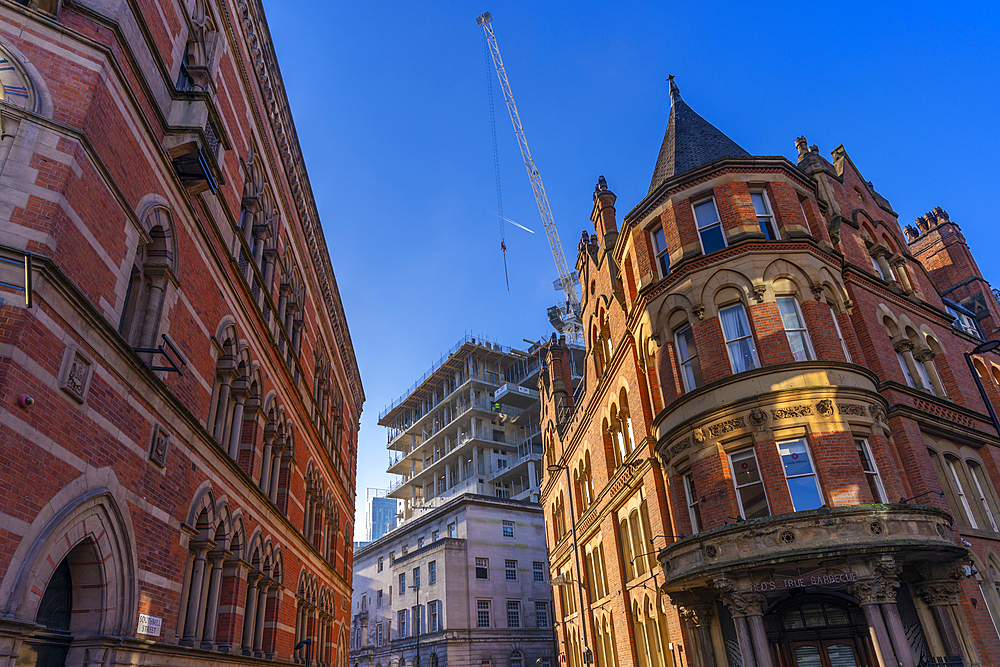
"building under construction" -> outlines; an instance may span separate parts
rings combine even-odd
[[[551,598],[542,508],[538,503],[542,448],[537,381],[548,344],[531,344],[526,351],[515,350],[477,337],[465,336],[381,414],[379,424],[388,428],[389,472],[400,476],[386,494],[399,502],[398,527],[355,553],[351,664],[359,667],[421,665],[490,665],[497,667],[555,664]],[[584,349],[572,347],[570,376],[579,379]]]

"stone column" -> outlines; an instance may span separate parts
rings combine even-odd
[[[159,272],[152,275],[149,285],[145,311],[142,323],[141,335],[138,340],[138,347],[147,348],[152,348],[155,342],[164,298],[167,279],[165,273]]]
[[[247,595],[246,599],[244,621],[241,642],[242,654],[250,656],[253,652],[253,646],[255,631],[255,625],[259,588],[260,573],[255,572],[250,574],[248,578]]]
[[[713,585],[720,595],[720,599],[733,616],[739,645],[743,659],[744,667],[772,667],[770,653],[763,627],[762,617],[767,598],[758,593],[736,591],[734,585],[729,580],[721,579],[715,581]],[[754,625],[760,627],[751,627],[750,618],[756,619]]]
[[[197,635],[203,602],[202,593],[204,588],[206,560],[209,549],[215,544],[208,540],[199,540],[191,543],[191,547],[195,550],[195,558],[193,563],[185,622],[183,637],[181,643],[188,646],[193,646],[197,640]]]
[[[235,403],[230,430],[228,446],[228,452],[231,458],[236,460],[238,456],[242,432],[242,428],[244,413],[244,406],[247,388],[246,381],[241,379],[236,384],[231,390]]]
[[[221,587],[223,564],[232,553],[225,551],[212,551],[208,555],[212,565],[208,589],[208,598],[205,607],[205,618],[200,648],[211,651],[215,646],[216,634],[218,617],[219,597]]]
[[[710,628],[712,613],[712,605],[707,603],[691,603],[678,607],[681,618],[688,628],[688,634],[692,644],[691,649],[691,656],[696,663],[696,667],[716,667]]]
[[[244,589],[245,585],[244,575],[249,566],[244,560],[229,559],[223,563],[223,579],[233,579],[234,595],[228,616],[230,620],[229,627],[215,649],[226,654],[231,652],[237,644],[236,633],[236,624],[237,610],[241,608],[239,591]],[[243,608],[245,608],[245,599],[243,602]]]
[[[916,367],[916,362],[913,353],[914,346],[913,342],[900,336],[893,340],[893,346],[895,351],[902,355],[905,364],[913,381],[915,388],[924,389],[923,385],[923,381]]]
[[[906,264],[905,259],[900,255],[895,255],[889,258],[889,263],[893,268],[902,288],[909,294],[913,294],[915,291],[909,279],[905,264]]]
[[[878,576],[860,580],[848,586],[847,592],[857,598],[865,614],[870,630],[873,635],[880,660],[884,667],[898,667],[898,662],[881,613],[880,603],[886,600],[885,588],[886,583],[883,577]]]
[[[219,444],[227,444],[223,442],[226,421],[228,416],[232,377],[231,371],[227,369],[222,372],[220,379],[220,386],[214,425],[213,430],[213,436]]]
[[[256,596],[257,606],[255,617],[255,623],[253,643],[253,653],[254,657],[263,658],[262,646],[264,629],[266,618],[266,606],[268,594],[268,588],[270,580],[261,577],[258,582],[258,591]]]
[[[292,334],[292,347],[296,355],[300,353],[301,347],[302,330],[304,326],[304,321],[301,319],[296,319],[293,321]]]
[[[267,291],[270,295],[271,286],[273,281],[274,268],[275,264],[276,251],[272,249],[269,249],[263,252],[264,260],[263,276],[264,280],[263,291]]]
[[[271,473],[271,477],[268,489],[268,496],[273,503],[277,504],[278,485],[279,483],[282,455],[284,450],[284,438],[276,439],[272,452]]]
[[[953,580],[933,580],[915,585],[916,592],[925,603],[931,609],[939,634],[948,656],[963,656],[964,652],[950,613],[949,607],[959,604],[960,586],[958,582]]]
[[[262,492],[268,496],[268,486],[270,481],[272,457],[272,445],[274,438],[273,434],[265,433],[264,448],[262,458],[262,467],[260,479],[260,487]]]
[[[947,396],[935,364],[933,360],[936,355],[929,348],[925,347],[914,352],[914,356],[916,361],[923,364],[932,386],[935,395],[941,397]]]

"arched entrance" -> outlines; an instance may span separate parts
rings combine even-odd
[[[53,571],[43,593],[34,621],[43,627],[21,645],[14,667],[63,667],[74,634],[91,634],[99,631],[103,604],[102,575],[96,545],[92,539],[87,538],[72,549]]]
[[[781,667],[877,667],[878,663],[871,643],[868,625],[862,610],[854,601],[835,595],[802,594],[793,596],[773,606],[764,619],[768,642],[772,649],[777,665]]]

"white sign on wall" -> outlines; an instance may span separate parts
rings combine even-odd
[[[140,613],[139,616],[136,633],[139,634],[151,636],[160,636],[162,620],[161,618]]]

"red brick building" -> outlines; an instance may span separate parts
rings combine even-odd
[[[3,665],[228,664],[281,661],[346,665],[351,585],[357,430],[364,396],[345,316],[260,0],[158,2],[2,1],[0,7],[0,429],[0,656]]]
[[[998,437],[965,355],[998,334],[1000,311],[956,224],[939,208],[903,233],[891,204],[866,181],[840,145],[828,160],[800,137],[798,164],[779,156],[752,156],[689,108],[671,80],[671,113],[648,195],[618,223],[614,196],[602,177],[594,194],[594,234],[584,233],[578,261],[588,339],[585,387],[573,392],[563,363],[564,345],[554,339],[541,381],[547,472],[542,488],[553,573],[557,575],[560,650],[573,667],[584,665],[588,648],[602,667],[849,665],[916,667],[943,657],[964,665],[995,665],[1000,651],[1000,454]],[[989,351],[971,356],[989,399],[1000,407],[1000,356]]]

